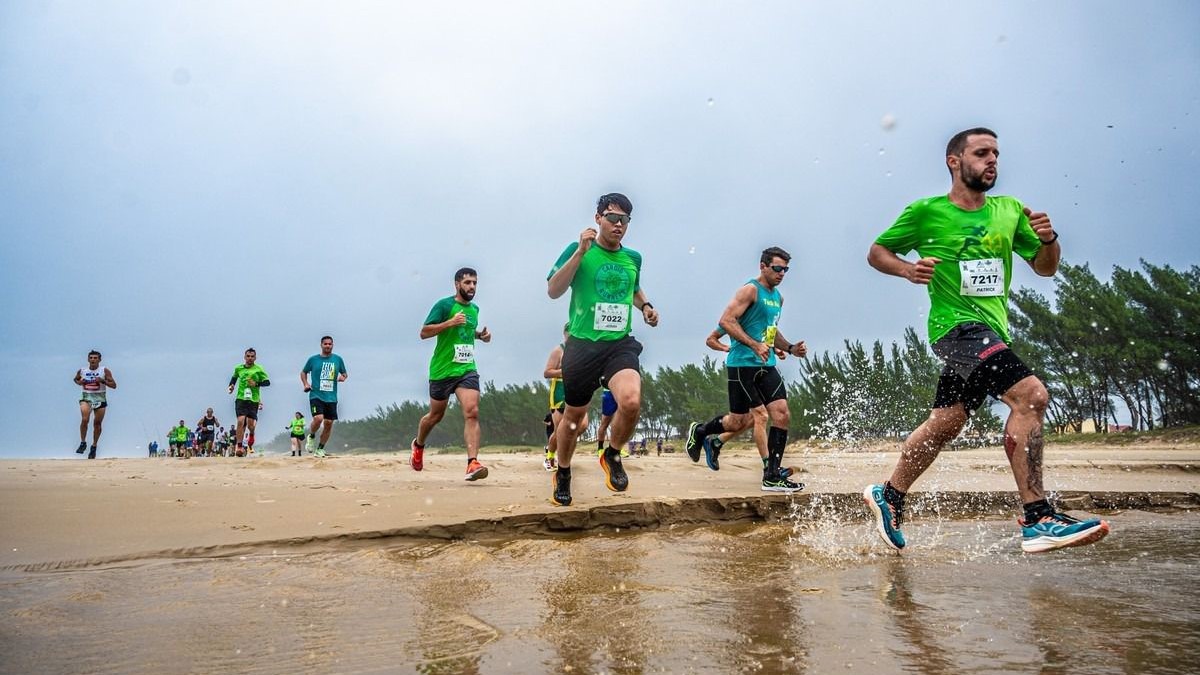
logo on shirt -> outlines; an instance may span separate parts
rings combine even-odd
[[[595,291],[603,300],[611,302],[624,302],[628,297],[631,291],[631,280],[629,270],[617,263],[608,262],[599,267],[595,276]]]

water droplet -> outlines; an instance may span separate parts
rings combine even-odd
[[[570,429],[573,431],[577,429],[577,424],[575,423],[571,423],[570,425]]]
[[[880,126],[886,131],[890,131],[896,127],[896,117],[891,113],[885,113],[880,120]]]
[[[885,155],[886,151],[885,148],[880,148],[878,151],[878,155],[881,156]]]
[[[715,103],[714,99],[710,97],[710,98],[707,99],[707,106],[711,108],[715,105]]]
[[[1090,325],[1094,328],[1098,327],[1098,323],[1096,321],[1092,321]]]
[[[426,497],[425,499],[425,503],[428,507],[433,505],[433,501],[432,497]]]
[[[690,246],[688,252],[690,254],[694,254],[695,252],[695,246]]]
[[[818,157],[819,158],[814,158],[813,163],[815,164],[813,165],[820,164],[820,158]]]
[[[1165,371],[1169,370],[1170,367],[1167,361],[1165,359],[1158,362],[1157,366],[1160,370]]]

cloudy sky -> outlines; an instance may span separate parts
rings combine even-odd
[[[997,194],[1011,194],[1052,216],[1068,262],[1088,262],[1100,276],[1140,259],[1186,267],[1200,262],[1193,192],[1200,163],[1200,4],[1192,2],[924,3],[883,11],[878,3],[718,2],[25,2],[0,3],[0,259],[2,367],[11,377],[0,396],[7,423],[0,456],[75,456],[78,411],[72,376],[95,347],[118,378],[100,454],[132,456],[181,417],[193,424],[210,404],[224,423],[233,416],[225,386],[245,347],[254,346],[272,378],[261,423],[274,431],[305,403],[297,372],[326,332],[334,335],[351,375],[342,390],[342,417],[361,417],[394,400],[424,399],[431,342],[418,339],[419,326],[434,301],[452,292],[452,271],[467,264],[480,270],[478,304],[495,340],[479,349],[480,375],[499,384],[536,380],[565,316],[567,301],[547,298],[544,277],[562,249],[590,222],[597,195],[625,191],[636,205],[626,244],[644,253],[643,287],[663,317],[659,328],[638,327],[646,367],[676,366],[705,356],[704,338],[738,284],[755,274],[759,250],[777,244],[794,254],[781,327],[816,351],[837,350],[843,339],[894,341],[909,324],[924,329],[927,300],[922,290],[868,268],[866,248],[910,200],[947,191],[944,142],[961,128],[984,125],[999,131],[1002,155]],[[1054,286],[1020,266],[1016,282],[1049,293]]]

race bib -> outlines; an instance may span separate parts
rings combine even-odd
[[[98,380],[93,378],[94,379],[85,379],[83,385],[83,390],[90,392],[98,392],[100,389],[100,384]]]
[[[596,303],[594,310],[594,330],[601,331],[612,331],[616,332],[625,330],[629,321],[630,305],[619,303]]]
[[[998,258],[959,261],[961,279],[960,294],[964,296],[989,297],[1004,295],[1004,270],[1002,260]]]
[[[323,392],[332,392],[334,388],[334,380],[330,379],[322,379],[319,384],[319,390]]]
[[[470,363],[474,361],[474,344],[454,344],[454,355],[453,359],[454,363]]]
[[[252,388],[247,385],[244,389],[243,399],[248,401],[252,401],[253,397]]]

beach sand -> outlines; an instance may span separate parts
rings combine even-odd
[[[628,527],[652,528],[669,522],[713,522],[761,517],[798,501],[827,495],[839,504],[853,505],[864,485],[886,479],[897,460],[896,446],[873,452],[790,448],[787,463],[801,467],[806,490],[796,497],[763,493],[759,485],[761,465],[752,448],[726,449],[717,473],[679,453],[626,459],[631,488],[625,494],[607,491],[594,451],[578,453],[574,465],[574,505],[563,508],[550,504],[551,478],[541,465],[541,454],[481,454],[491,473],[484,481],[464,482],[465,456],[427,452],[424,472],[412,472],[405,453],[299,458],[271,454],[260,458],[3,460],[0,466],[0,568],[34,570],[79,568],[145,559],[227,556],[284,546],[302,548],[347,546],[382,537],[470,538]],[[1196,508],[1200,499],[1200,445],[1115,447],[1048,447],[1045,486],[1067,498],[1066,505],[1077,508]],[[1018,515],[1011,474],[1001,448],[945,452],[916,486],[916,492],[960,493],[962,509]]]

